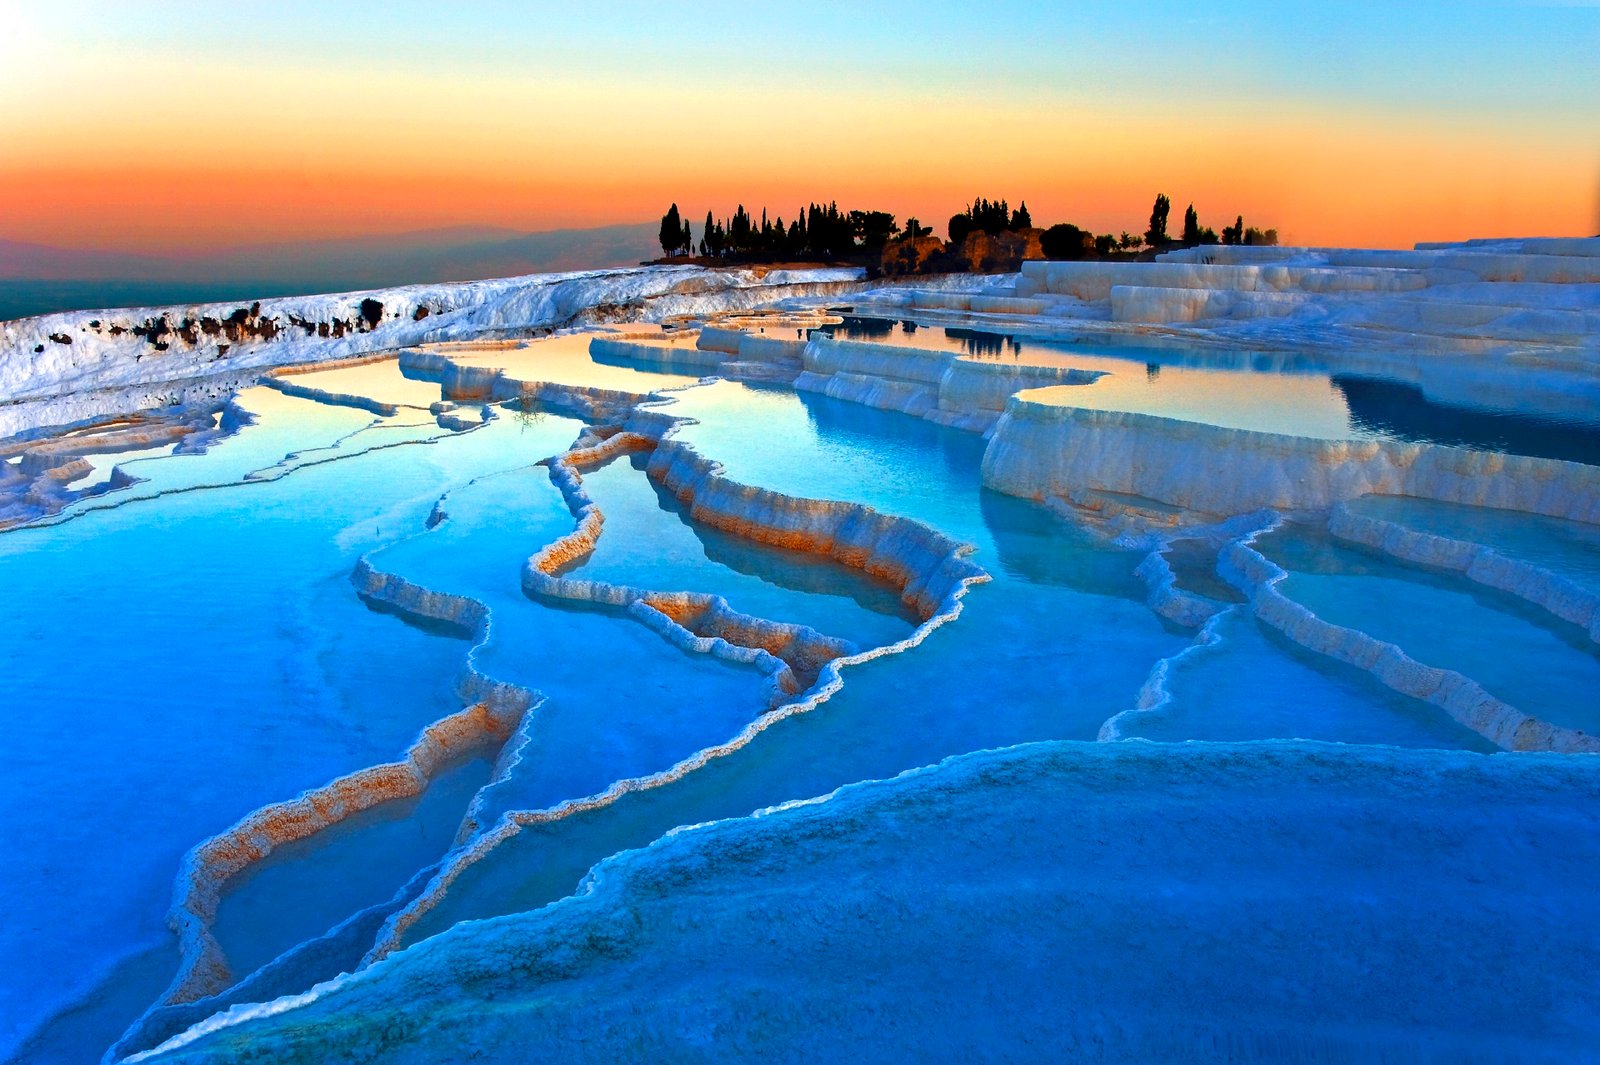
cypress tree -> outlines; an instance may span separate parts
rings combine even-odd
[[[682,231],[678,206],[674,202],[662,218],[659,234],[659,240],[665,256],[671,256],[682,241]]]
[[[1145,243],[1154,249],[1168,242],[1167,226],[1170,209],[1170,199],[1164,194],[1158,194],[1155,199],[1150,219],[1150,223],[1145,235]]]

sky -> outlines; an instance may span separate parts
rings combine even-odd
[[[480,225],[535,230],[657,219],[673,200],[694,223],[742,203],[786,216],[812,198],[917,217],[937,227],[977,195],[1026,202],[1037,225],[1066,220],[1096,231],[1143,231],[1156,191],[1218,229],[1238,215],[1295,243],[1394,247],[1474,236],[1600,234],[1600,5],[1428,3],[957,3],[584,1],[580,3],[257,2],[0,0],[0,239],[167,254],[248,244]]]

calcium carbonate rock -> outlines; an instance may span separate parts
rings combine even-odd
[[[983,461],[984,484],[1009,494],[1038,499],[1090,488],[1140,496],[1204,513],[1226,515],[1264,508],[1325,509],[1339,501],[1365,494],[1408,495],[1600,523],[1600,467],[1544,459],[1382,439],[1321,440],[1232,429],[1137,413],[1071,407],[1071,391],[1043,390],[1012,397],[992,436]]]
[[[1206,263],[1086,261],[1080,262],[1027,262],[1022,265],[1022,276],[1032,281],[1037,291],[1068,295],[1087,300],[1108,301],[1112,288],[1117,285],[1231,291],[1375,292],[1411,291],[1427,287],[1427,278],[1414,271],[1391,269],[1356,269],[1336,270],[1314,267],[1274,265],[1219,265]]]
[[[0,323],[0,401],[34,400],[172,382],[186,382],[292,363],[322,362],[428,342],[521,333],[623,317],[656,321],[685,314],[747,308],[794,296],[826,296],[859,287],[859,269],[778,271],[647,268],[412,286],[362,292],[130,310],[69,312]],[[80,412],[66,418],[58,402],[13,425],[8,431],[88,416]],[[425,317],[414,316],[418,306],[430,309]]]

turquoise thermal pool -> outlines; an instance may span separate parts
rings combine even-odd
[[[888,1013],[918,992],[908,944],[953,966],[969,941],[978,981],[1045,1002],[1051,979],[1019,963],[1014,937],[1029,935],[1082,959],[1058,984],[1116,1020],[1105,1038],[1129,1052],[1186,1044],[1208,1003],[1305,1024],[1333,1051],[1421,1047],[1385,1036],[1402,992],[1441,1016],[1445,1056],[1479,1035],[1494,1052],[1578,1045],[1600,1002],[1528,1007],[1582,986],[1596,953],[1592,893],[1573,874],[1594,852],[1592,737],[1599,732],[1598,527],[1569,515],[1363,491],[1303,506],[1219,511],[1108,488],[1011,490],[987,471],[1020,414],[967,423],[947,409],[855,401],[878,394],[840,370],[845,387],[791,388],[805,356],[787,348],[762,365],[705,354],[690,323],[640,336],[680,357],[640,362],[588,344],[622,330],[403,345],[363,361],[275,370],[195,422],[200,439],[92,452],[55,507],[0,531],[0,667],[7,675],[0,822],[14,827],[0,866],[17,919],[0,938],[0,1056],[24,1062],[344,1057],[392,1038],[425,1059],[457,1039],[504,1058],[583,987],[603,1029],[668,982],[662,954],[724,942],[780,990],[798,964],[784,924],[795,913],[822,938],[860,921],[833,981],[869,948],[890,960],[870,1006]],[[1370,387],[1302,353],[1235,354],[1170,341],[1096,343],[849,315],[832,338],[1100,374],[1047,392],[1077,407],[1324,441],[1433,441],[1477,459],[1522,455],[1581,485],[1599,429],[1545,411],[1459,411],[1389,377]],[[1447,987],[1430,970],[1362,983],[1330,924],[1360,953],[1433,958],[1450,925],[1475,968]],[[1414,675],[1457,673],[1562,740],[1524,745]],[[1194,966],[1170,1017],[1112,1000],[1179,962]],[[722,1011],[734,961],[686,962],[683,988]],[[1516,955],[1506,917],[1520,902],[1503,862],[1525,861],[1533,949]],[[984,849],[1022,901],[996,903],[981,874]],[[464,1036],[465,1004],[480,992],[505,1010]],[[1490,986],[1526,979],[1525,1024]],[[980,1030],[1011,1007],[948,1004]],[[1262,967],[1265,1005],[1234,976],[1249,957]],[[1388,670],[1360,638],[1397,649],[1413,672]],[[1318,1003],[1300,963],[1333,972]],[[1241,915],[1258,903],[1286,917],[1252,924]],[[525,1018],[523,994],[543,996],[550,1013]],[[760,1008],[792,1021],[777,991]]]

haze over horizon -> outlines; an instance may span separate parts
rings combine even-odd
[[[460,226],[410,232],[233,245],[178,254],[63,248],[0,239],[0,321],[65,310],[284,296],[631,266],[659,254],[657,221],[592,228],[551,230],[529,233],[501,227]]]
[[[976,194],[1027,202],[1039,222],[1070,221],[1098,231],[1141,230],[1157,190],[1219,227],[1238,214],[1294,243],[1392,246],[1481,235],[1586,234],[1599,230],[1600,9],[1590,6],[1335,5],[1302,12],[1256,2],[1089,11],[999,0],[976,16],[954,3],[699,5],[664,22],[659,9],[613,0],[555,12],[496,2],[449,13],[408,0],[383,5],[289,2],[245,10],[183,2],[62,3],[9,12],[0,48],[0,136],[10,149],[0,163],[0,238],[60,247],[191,255],[239,245],[372,236],[462,226],[534,231],[639,222],[676,201],[697,229],[708,209],[724,215],[740,202],[784,214],[814,198],[917,217],[937,228]]]

